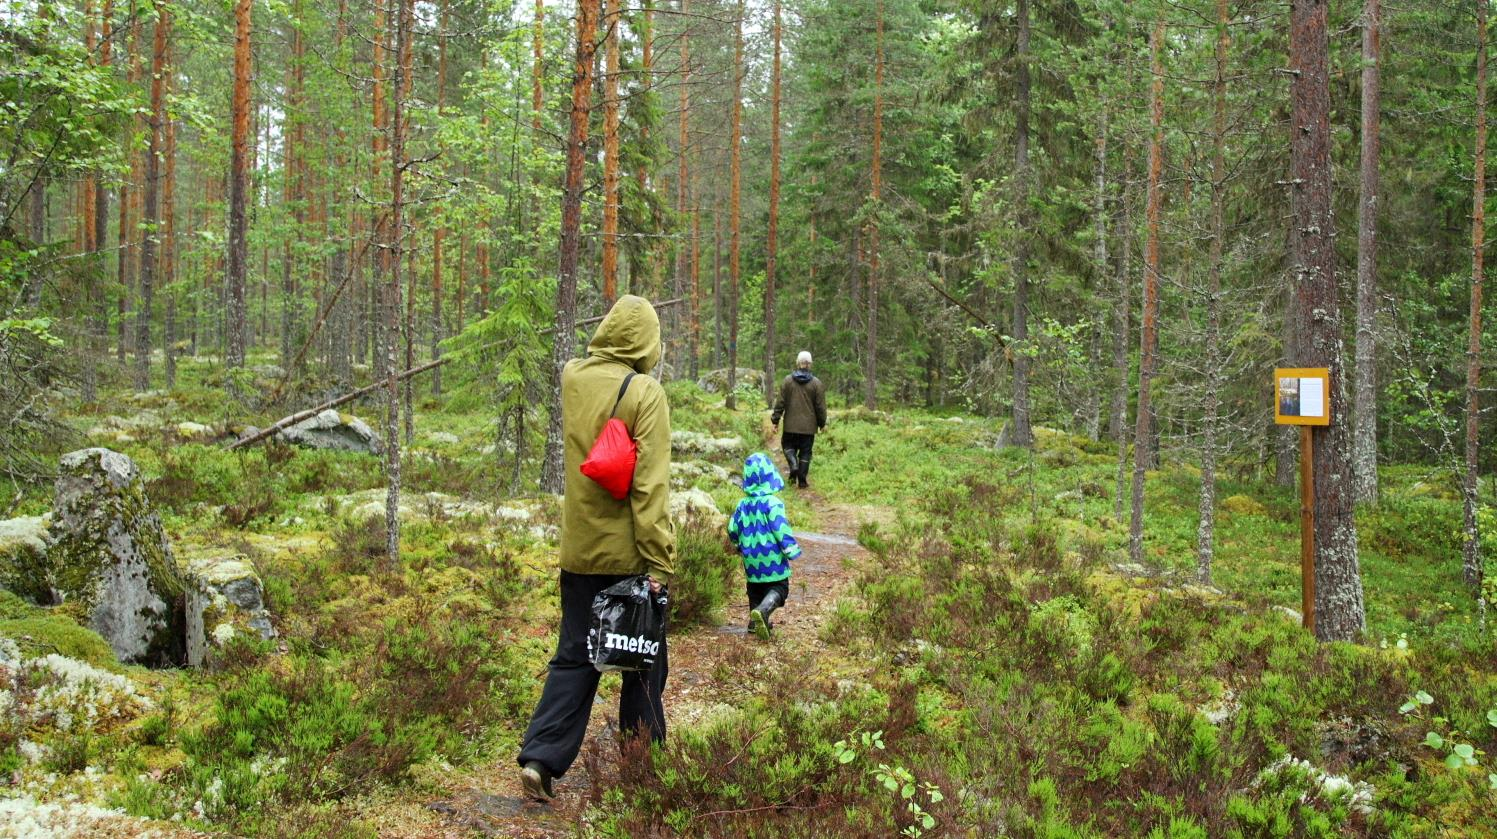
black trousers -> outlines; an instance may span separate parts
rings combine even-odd
[[[587,645],[594,596],[629,575],[585,575],[560,572],[561,625],[556,653],[551,661],[541,697],[523,739],[518,761],[521,766],[536,760],[555,777],[561,777],[569,769],[581,750],[601,673],[588,660]],[[622,673],[623,683],[619,706],[620,729],[626,735],[645,730],[656,742],[664,742],[666,727],[662,697],[668,673],[667,647],[664,638],[655,666],[648,672],[633,671]]]
[[[750,610],[760,609],[761,604],[765,604],[765,597],[772,592],[778,592],[778,597],[771,608],[761,611],[767,623],[773,611],[788,602],[789,588],[789,579],[779,581],[763,583],[747,582],[746,587]]]
[[[808,466],[811,459],[815,435],[794,433],[786,431],[782,433],[781,443],[788,460],[802,464],[798,472],[792,468],[791,480],[798,478],[803,479],[808,473]]]

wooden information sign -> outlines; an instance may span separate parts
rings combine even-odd
[[[1300,426],[1301,546],[1302,595],[1302,627],[1314,632],[1314,523],[1313,426],[1330,426],[1332,410],[1330,403],[1329,372],[1328,368],[1276,368],[1274,372],[1274,408],[1276,424]]]

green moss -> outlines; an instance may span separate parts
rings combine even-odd
[[[0,635],[16,640],[24,655],[29,658],[55,653],[100,667],[118,670],[119,665],[109,644],[95,632],[79,625],[64,614],[38,607],[28,607],[32,610],[30,615],[19,615],[7,605],[0,605],[6,617],[0,620]]]

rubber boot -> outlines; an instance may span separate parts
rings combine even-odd
[[[810,456],[805,456],[800,459],[798,471],[795,474],[798,487],[803,489],[808,487],[808,478],[810,463]]]
[[[785,452],[788,468],[788,476],[793,480],[798,473],[801,467],[796,449],[786,449]]]
[[[777,590],[772,590],[766,594],[755,609],[763,618],[767,628],[772,629],[772,623],[770,619],[773,612],[783,604],[782,593]]]

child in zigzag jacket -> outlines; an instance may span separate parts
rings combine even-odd
[[[749,629],[762,639],[769,639],[771,631],[770,615],[789,598],[790,562],[802,554],[787,519],[783,502],[776,494],[784,488],[784,483],[768,456],[762,453],[753,453],[746,460],[742,487],[746,495],[738,503],[727,525],[728,537],[743,557],[750,606]]]

